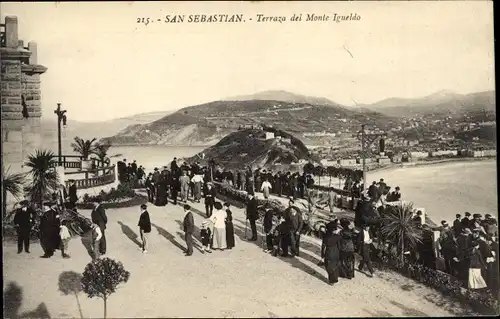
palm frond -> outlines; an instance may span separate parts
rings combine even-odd
[[[398,250],[405,249],[403,250],[416,249],[418,244],[422,242],[423,235],[421,229],[420,230],[412,219],[413,209],[412,204],[402,204],[404,205],[397,206],[386,212],[382,218],[381,234],[390,242],[397,243]]]
[[[96,137],[91,140],[84,140],[80,137],[76,136],[71,144],[71,146],[75,152],[80,154],[84,159],[88,159],[89,156],[95,152],[96,146],[95,142],[97,141]]]
[[[25,181],[25,174],[21,173],[10,173],[10,166],[2,177],[2,186],[4,190],[12,195],[16,200],[20,200],[23,196],[23,188]]]
[[[31,168],[29,174],[31,178],[30,184],[25,187],[25,191],[30,199],[33,201],[40,202],[50,193],[56,190],[59,183],[59,177],[57,173],[53,168],[57,161],[56,157],[52,151],[46,150],[37,150],[35,154],[29,155],[25,166]]]

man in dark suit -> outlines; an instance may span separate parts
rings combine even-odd
[[[100,199],[98,199],[93,210],[91,214],[91,218],[93,223],[99,226],[100,230],[101,230],[102,236],[99,242],[99,253],[103,256],[106,252],[106,241],[105,232],[107,221],[107,217],[105,211],[100,202]]]
[[[471,229],[471,214],[469,212],[465,212],[465,216],[461,221],[462,225],[462,229],[468,228]]]
[[[193,253],[193,236],[192,238],[194,231],[194,220],[192,212],[189,210],[191,209],[190,205],[186,204],[183,206],[185,214],[183,222],[183,229],[185,233],[185,242],[186,240],[187,249],[185,253],[186,256],[191,256]]]
[[[300,236],[302,229],[304,225],[302,214],[298,208],[294,206],[294,200],[290,199],[289,203],[289,207],[285,211],[285,218],[288,224],[289,224],[290,236],[291,252],[292,256],[299,256],[300,240]]]
[[[18,237],[18,254],[22,253],[23,247],[26,253],[30,253],[29,249],[30,243],[30,235],[31,229],[35,219],[35,211],[29,206],[27,201],[21,202],[22,207],[17,209],[15,215],[14,220],[14,224],[16,228]]]
[[[78,200],[77,192],[77,188],[74,180],[71,180],[70,183],[71,183],[69,188],[68,190],[69,204],[68,208],[71,209],[76,210],[76,203]]]
[[[357,239],[357,247],[359,247],[359,252],[362,258],[360,262],[358,267],[359,271],[362,271],[365,265],[365,263],[372,277],[374,272],[372,265],[370,253],[371,254],[372,237],[370,233],[370,228],[368,224],[364,224],[361,231],[359,233]]]
[[[216,191],[211,182],[208,182],[204,187],[203,194],[205,199],[204,201],[206,213],[206,217],[209,218],[212,214],[213,210],[213,206],[215,202],[216,195]]]
[[[249,199],[247,205],[246,212],[246,216],[247,220],[249,220],[251,228],[252,234],[250,241],[255,241],[257,240],[257,236],[256,221],[259,217],[257,208],[258,206],[257,199],[255,198],[253,193],[249,193]]]
[[[453,229],[455,237],[456,238],[459,236],[462,231],[463,226],[462,228],[461,218],[461,214],[456,214],[456,218],[454,222],[453,223]]]

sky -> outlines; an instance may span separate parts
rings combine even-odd
[[[68,118],[78,121],[101,121],[146,112],[171,110],[239,95],[251,94],[267,90],[283,90],[300,94],[325,97],[343,105],[366,104],[392,97],[415,98],[446,90],[464,94],[495,89],[494,74],[493,9],[492,1],[408,2],[185,2],[136,2],[2,3],[1,16],[16,15],[19,20],[19,36],[24,42],[35,41],[38,45],[38,62],[49,69],[42,77],[42,116],[51,116],[59,101],[68,112]],[[245,23],[164,23],[165,15],[179,15],[224,14],[244,14]],[[328,21],[290,22],[291,15],[301,13],[303,21],[307,13],[326,16],[357,14],[361,20],[336,22]],[[257,22],[257,14],[286,17],[286,22]],[[137,23],[137,18],[149,18],[156,21],[147,25]]]

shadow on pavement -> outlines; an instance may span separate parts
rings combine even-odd
[[[327,278],[309,266],[303,263],[296,257],[276,257],[279,259],[287,263],[293,267],[301,270],[309,274],[326,283],[328,283]],[[245,240],[245,229],[237,225],[234,225],[235,234],[241,239]],[[249,242],[254,244],[259,247],[262,247],[262,243],[263,237],[259,235],[260,240]],[[247,230],[247,236],[250,236],[250,232],[251,231]],[[302,253],[301,255],[307,256],[306,254]]]
[[[59,291],[66,295],[74,295],[76,299],[79,312],[80,318],[84,318],[79,299],[78,295],[83,289],[81,283],[82,275],[73,271],[65,271],[60,274],[58,282]]]
[[[171,243],[185,253],[186,249],[183,245],[179,243],[175,240],[175,236],[169,233],[168,231],[161,227],[153,223],[152,222],[152,226],[156,228],[157,232],[166,239],[171,242]]]
[[[26,312],[19,314],[20,309],[22,304],[23,298],[22,288],[18,284],[14,282],[10,282],[7,286],[3,293],[4,295],[4,318],[13,319],[24,319],[31,318],[50,319],[51,317],[50,313],[49,313],[45,303],[40,303],[38,307],[31,311]]]
[[[116,222],[120,225],[122,233],[126,235],[129,239],[139,247],[142,247],[142,243],[138,240],[139,236],[128,226],[124,224],[120,221]]]

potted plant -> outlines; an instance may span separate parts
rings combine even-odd
[[[74,138],[74,141],[71,145],[76,153],[80,154],[82,158],[81,161],[81,170],[90,170],[92,167],[92,160],[89,160],[89,156],[94,153],[96,146],[95,141],[96,143],[96,137],[91,140],[84,140],[78,136]]]

